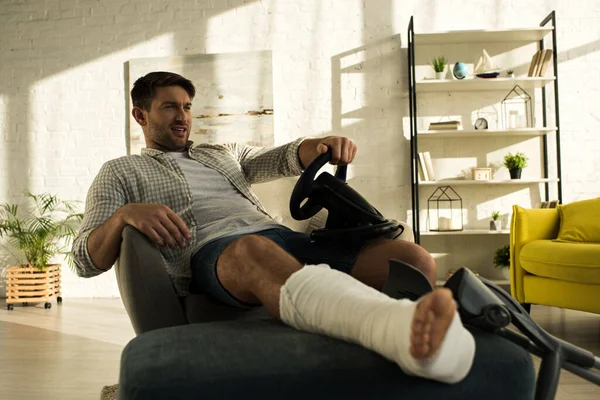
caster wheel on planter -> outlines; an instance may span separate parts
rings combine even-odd
[[[47,309],[51,308],[51,304],[50,302],[46,302],[44,305],[44,308]]]
[[[62,297],[58,296],[57,299],[57,304],[61,304],[63,300]]]
[[[14,305],[13,304],[9,304],[8,303],[7,308],[9,311],[14,309]]]

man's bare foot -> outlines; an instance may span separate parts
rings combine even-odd
[[[455,314],[456,306],[450,290],[446,288],[439,288],[420,299],[414,314],[411,329],[410,350],[410,354],[417,359],[423,359],[432,356],[440,346],[451,323]]]

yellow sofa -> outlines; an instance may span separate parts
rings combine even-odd
[[[596,313],[600,313],[600,243],[590,243],[557,241],[561,221],[558,209],[526,209],[519,206],[513,206],[510,235],[510,250],[511,292],[513,297],[521,303],[538,304],[578,310]]]

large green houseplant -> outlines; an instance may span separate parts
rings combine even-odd
[[[55,256],[60,254],[66,256],[69,265],[74,270],[74,266],[70,254],[70,248],[84,214],[76,212],[76,202],[65,201],[61,200],[55,195],[45,193],[37,195],[28,192],[26,195],[31,204],[21,206],[16,204],[0,203],[0,238],[6,239],[15,252],[5,245],[0,243],[17,261],[20,266],[34,268],[41,271],[45,270]]]

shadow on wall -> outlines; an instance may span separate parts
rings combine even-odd
[[[363,1],[362,45],[331,57],[332,101],[332,134],[348,137],[355,141],[360,149],[353,164],[352,186],[388,218],[407,221],[411,202],[409,135],[402,124],[408,115],[407,49],[402,47],[402,39],[393,26],[402,10],[396,10],[392,0]]]
[[[400,35],[391,35],[331,57],[332,79],[332,134],[349,137],[358,144],[359,151],[353,164],[355,178],[352,182],[353,187],[378,208],[386,217],[406,220],[410,201],[410,159],[409,140],[405,135],[403,123],[408,114],[407,98],[406,49],[401,49],[402,43]]]
[[[77,10],[68,25],[56,23],[56,28],[41,36],[36,29],[25,29],[43,21],[47,17],[37,18],[38,14],[45,15],[51,11],[47,5],[35,0],[22,10],[24,14],[31,14],[29,19],[15,18],[8,14],[0,17],[0,25],[9,27],[8,34],[13,33],[10,29],[21,32],[3,54],[3,67],[17,71],[8,79],[0,81],[0,96],[5,96],[7,120],[5,126],[12,129],[5,129],[6,156],[4,160],[8,191],[5,195],[11,200],[31,185],[29,165],[33,162],[31,145],[38,135],[50,135],[42,126],[33,126],[29,114],[32,109],[32,95],[35,83],[111,54],[119,53],[166,33],[174,33],[173,43],[176,54],[204,53],[207,29],[210,19],[235,7],[216,5],[207,11],[200,7],[182,4],[178,7],[156,0],[145,1],[134,0],[121,6],[117,4],[105,5],[99,2]],[[174,32],[172,24],[149,23],[148,16],[157,12],[165,14],[174,13],[173,8],[182,11],[191,6],[185,16],[178,16],[179,25],[187,23],[197,32],[193,41]],[[106,27],[86,24],[86,15],[101,15],[109,13],[115,7],[120,8],[113,29],[107,32]],[[29,57],[28,65],[22,65],[23,59],[28,54],[36,54],[35,58]],[[94,100],[88,105],[81,103],[81,107],[92,107]],[[55,44],[60,37],[60,47]],[[69,35],[62,31],[68,29]]]
[[[47,126],[37,123],[32,117],[34,106],[36,85],[42,81],[54,78],[67,71],[74,70],[110,55],[121,57],[132,49],[164,34],[173,34],[173,53],[177,55],[205,53],[208,26],[211,19],[236,7],[229,2],[212,2],[204,7],[194,2],[174,2],[168,3],[158,0],[131,0],[122,4],[97,2],[90,2],[71,11],[74,15],[55,24],[48,22],[57,11],[41,0],[34,0],[20,5],[13,5],[14,13],[0,14],[0,26],[5,27],[4,32],[9,40],[0,53],[3,71],[8,71],[7,78],[0,80],[0,97],[5,104],[6,118],[0,136],[5,135],[1,151],[6,188],[0,197],[9,202],[16,201],[25,189],[31,190],[37,179],[46,179],[33,176],[33,162],[42,162],[45,170],[68,170],[63,161],[81,156],[75,152],[66,152],[62,158],[58,159],[54,148],[40,148],[36,155],[33,143],[56,133],[48,130]],[[5,296],[5,270],[13,261],[2,251],[0,255],[0,296]],[[110,27],[88,23],[90,15],[112,15],[114,23]],[[94,94],[87,103],[76,104],[79,111],[93,115],[98,96]],[[178,20],[177,26],[186,26],[194,31],[193,41],[188,31],[176,32],[173,23],[155,23],[160,18]],[[68,97],[69,86],[63,90],[58,86],[54,100]],[[87,78],[100,71],[92,71],[91,67],[71,79]],[[69,124],[68,116],[56,116],[63,119],[57,126]],[[129,87],[125,81],[125,97],[129,97]],[[128,132],[126,117],[123,122],[124,132]],[[49,27],[40,35],[40,26]],[[118,71],[105,71],[110,76]],[[128,144],[128,138],[124,133],[123,140]],[[246,5],[257,0],[245,0]],[[73,141],[84,140],[74,136]],[[58,177],[54,180],[72,179]],[[74,161],[75,167],[81,161]],[[122,70],[124,78],[126,70]]]
[[[402,123],[408,112],[405,95],[407,83],[407,78],[403,73],[406,62],[405,49],[401,49],[401,40],[399,35],[392,35],[331,57],[332,78],[332,131],[322,132],[321,136],[335,135],[351,138],[357,145],[359,150],[352,165],[348,180],[351,186],[383,213],[386,217],[406,221],[410,198],[409,140],[404,135]],[[283,215],[286,225],[299,225],[288,217],[289,198],[295,179],[292,179],[291,186],[287,187],[279,181],[256,185],[255,189],[267,208],[276,215]],[[331,167],[323,167],[331,173],[335,170]],[[278,193],[271,197],[270,193]]]
[[[39,137],[53,134],[44,126],[37,126],[30,116],[33,106],[35,85],[39,82],[107,56],[124,52],[161,35],[173,33],[174,54],[192,54],[205,53],[207,30],[211,19],[236,7],[229,2],[214,2],[203,7],[192,2],[176,2],[168,4],[158,0],[134,0],[121,4],[115,3],[89,2],[73,11],[73,16],[56,24],[47,22],[55,11],[52,7],[41,0],[33,0],[24,4],[21,11],[16,4],[14,14],[0,15],[0,26],[6,27],[7,38],[13,38],[2,53],[3,67],[10,71],[7,79],[0,80],[0,96],[5,98],[7,120],[5,126],[5,146],[4,169],[6,174],[9,201],[31,185],[30,167],[34,160],[32,153],[32,143]],[[116,15],[110,30],[106,26],[89,24],[89,15],[112,15]],[[193,41],[187,30],[180,34],[174,30],[174,24],[154,22],[161,18],[178,20],[177,26],[187,26],[194,30]],[[89,104],[78,104],[83,109],[93,110],[97,96],[91,96]],[[41,35],[37,25],[51,27]],[[53,152],[36,158],[52,158]]]

